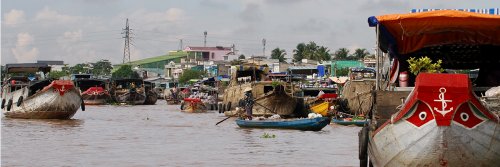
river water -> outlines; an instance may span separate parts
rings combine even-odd
[[[125,106],[108,105],[102,106],[87,106],[85,111],[80,111],[70,120],[29,120],[1,118],[1,166],[8,166],[289,166],[359,166],[358,155],[357,133],[361,128],[335,125],[329,125],[319,132],[288,130],[254,129],[241,129],[235,123],[233,117],[215,127],[215,123],[225,118],[215,111],[204,113],[184,113],[179,111],[179,106],[169,106],[162,100],[155,105]],[[265,133],[276,136],[274,138],[262,138]]]

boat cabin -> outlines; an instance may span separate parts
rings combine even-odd
[[[372,80],[376,79],[375,77],[375,73],[376,73],[375,69],[372,68],[360,67],[349,68],[349,73],[348,75],[350,79],[354,81],[357,80],[361,80],[372,79]]]
[[[31,95],[42,89],[52,81],[46,79],[46,74],[51,71],[51,67],[46,64],[42,63],[23,63],[21,64],[7,64],[5,65],[7,75],[5,80],[4,80],[2,85],[4,85],[3,89],[4,93],[8,92],[12,92],[28,86],[30,87],[29,95]]]

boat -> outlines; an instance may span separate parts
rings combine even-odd
[[[74,74],[70,77],[74,82],[75,86],[80,90],[81,94],[83,100],[85,105],[102,105],[107,103],[111,98],[111,97],[108,91],[106,82],[105,80],[92,78],[92,74]]]
[[[43,63],[26,63],[22,64],[6,64],[5,69],[6,67],[7,78],[2,85],[2,103],[1,107],[5,117],[10,118],[35,119],[70,119],[77,111],[81,106],[83,111],[84,108],[83,102],[79,92],[70,80],[54,80],[45,78],[46,74],[50,71],[51,67]],[[28,74],[28,76],[21,76],[24,74]]]
[[[146,98],[143,104],[148,105],[152,105],[156,104],[156,103],[158,99],[158,95],[156,91],[154,89],[154,85],[153,83],[148,81],[145,81],[143,82],[144,86],[144,90],[146,93]]]
[[[391,81],[387,84],[381,84],[383,79],[389,80],[393,76],[383,77],[378,72],[376,86],[373,92],[374,104],[368,115],[370,121],[359,131],[359,152],[360,166],[365,166],[369,163],[374,166],[500,166],[500,118],[481,103],[477,97],[490,87],[499,86],[500,82],[498,63],[500,65],[500,31],[496,28],[500,27],[500,16],[449,10],[441,10],[419,13],[372,16],[368,20],[370,26],[375,26],[377,30],[378,56],[382,52],[387,53],[399,67],[391,68],[401,70],[401,74],[409,69],[405,60],[427,56],[435,60],[442,60],[441,68],[446,69],[480,69],[477,79],[472,81],[467,74],[441,73],[433,73],[421,72],[417,74],[408,73],[408,77],[400,75],[400,81],[409,81],[402,84],[398,84]],[[377,72],[381,70],[380,57],[377,61]],[[396,72],[390,74],[400,74]]]
[[[231,68],[232,72],[230,84],[224,91],[222,102],[222,106],[219,107],[219,112],[223,112],[227,116],[231,116],[236,114],[235,110],[237,106],[241,106],[240,102],[244,97],[244,90],[250,88],[255,101],[252,111],[252,116],[270,116],[276,114],[278,114],[283,117],[293,117],[295,113],[294,112],[298,103],[298,99],[292,95],[297,91],[292,84],[288,82],[278,81],[263,81],[269,70],[268,65],[258,66],[255,64],[243,64],[245,65],[234,66]]]
[[[196,98],[184,98],[183,102],[181,104],[181,110],[182,112],[195,113],[202,113],[207,111],[207,109],[206,107],[201,100],[202,99]]]
[[[308,131],[319,131],[329,124],[331,119],[332,118],[326,117],[317,117],[315,118],[309,118],[287,119],[279,119],[275,120],[271,119],[265,120],[251,120],[237,119],[236,122],[237,125],[242,128],[260,128],[283,129],[290,129]]]
[[[367,121],[369,120],[364,119],[360,119],[344,118],[332,118],[332,119],[331,123],[335,123],[335,124],[348,126],[350,125],[361,126],[361,127],[365,125],[365,123],[369,122]]]
[[[111,93],[112,97],[116,102],[121,103],[136,105],[141,105],[145,103],[146,99],[146,93],[144,83],[145,82],[141,79],[116,79],[112,81],[112,91]]]
[[[326,93],[322,94],[315,100],[320,102],[316,104],[311,107],[310,108],[311,111],[315,113],[320,114],[323,116],[330,116],[329,113],[329,109],[333,106],[335,106],[336,100],[338,95],[334,93]]]

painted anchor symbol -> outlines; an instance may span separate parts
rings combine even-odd
[[[447,102],[452,102],[452,100],[445,100],[445,97],[444,96],[446,92],[446,89],[443,87],[439,89],[440,93],[438,97],[440,98],[433,101],[440,102],[441,102],[442,107],[440,111],[438,108],[434,107],[434,110],[438,112],[444,116],[444,115],[453,110],[453,107],[452,107],[448,110],[446,110],[447,104]]]

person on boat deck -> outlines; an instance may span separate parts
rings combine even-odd
[[[251,90],[253,89],[248,87],[244,90],[245,94],[244,100],[245,104],[245,109],[247,117],[250,120],[252,120],[252,110],[254,102],[254,100]]]
[[[178,91],[176,86],[175,86],[170,90],[172,95],[173,99],[177,99]]]

